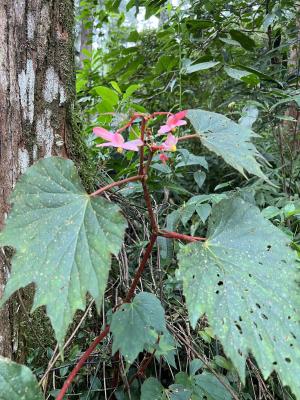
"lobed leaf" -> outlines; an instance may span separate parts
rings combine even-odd
[[[220,114],[198,109],[192,109],[188,111],[187,115],[200,138],[202,143],[211,151],[222,157],[226,162],[246,177],[245,171],[255,175],[267,181],[269,180],[263,173],[259,164],[255,158],[263,158],[254,145],[250,141],[252,138],[257,136],[252,130],[235,122]]]
[[[150,346],[153,346],[157,343],[158,335],[167,332],[164,314],[164,310],[159,300],[151,293],[142,292],[135,296],[134,300],[130,303],[123,304],[120,309],[113,314],[110,329],[113,335],[113,354],[120,351],[128,363],[132,363],[141,351]]]
[[[231,359],[243,381],[245,380],[245,362],[249,352],[254,356],[265,379],[276,370],[284,385],[288,385],[296,396],[300,398],[300,337],[299,314],[300,305],[299,280],[299,271],[296,265],[295,253],[289,246],[289,238],[280,230],[263,218],[258,208],[238,198],[223,200],[213,207],[213,211],[209,221],[208,239],[205,243],[196,242],[183,247],[179,254],[179,265],[178,278],[182,279],[184,292],[191,322],[194,327],[201,315],[206,314],[214,332],[223,345],[225,352]]]
[[[122,244],[126,223],[117,206],[102,198],[91,198],[84,190],[72,161],[55,157],[51,157],[40,161],[28,169],[17,183],[11,198],[13,206],[4,231],[0,233],[0,246],[12,246],[17,250],[12,262],[12,272],[6,287],[1,305],[17,290],[33,282],[36,286],[33,309],[45,304],[59,344],[62,345],[68,327],[77,309],[85,310],[87,291],[94,297],[99,311],[106,285],[111,262],[111,254],[117,255]]]

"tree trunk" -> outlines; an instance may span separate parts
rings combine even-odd
[[[93,26],[93,22],[92,18],[89,18],[87,22],[82,21],[81,25],[80,36],[80,51],[79,55],[80,59],[80,68],[84,67],[83,66],[83,62],[87,57],[85,53],[85,51],[86,51],[91,54],[92,52],[92,44]]]
[[[28,166],[39,158],[57,155],[64,157],[69,157],[72,132],[72,109],[75,96],[74,81],[73,23],[74,17],[73,0],[0,0],[0,35],[1,39],[0,54],[0,230],[3,226],[8,210],[8,198],[19,175],[25,172]],[[0,312],[0,354],[11,358],[18,347],[16,326],[12,327],[12,321],[16,320],[16,312],[23,313],[22,308],[17,308],[12,316],[12,307],[9,303]],[[9,272],[9,257],[7,249],[0,249],[0,298]]]

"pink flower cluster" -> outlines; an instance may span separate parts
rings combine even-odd
[[[103,143],[97,145],[97,147],[115,147],[117,148],[117,152],[122,153],[123,149],[127,150],[138,151],[138,147],[143,145],[143,141],[140,139],[130,141],[126,142],[125,141],[122,135],[116,132],[117,133],[110,132],[105,129],[100,127],[97,127],[93,129],[94,134],[105,140],[107,140],[107,142]]]
[[[182,126],[188,123],[182,119],[186,117],[187,111],[182,111],[178,113],[173,115],[167,118],[166,124],[161,126],[158,132],[158,136],[167,134],[166,140],[160,145],[156,145],[152,146],[152,149],[163,151],[163,152],[168,151],[175,152],[178,139],[174,136],[172,132],[174,132],[178,126]],[[141,139],[132,140],[126,142],[121,134],[117,132],[113,133],[101,127],[97,127],[93,129],[93,133],[97,136],[105,140],[105,143],[98,144],[97,147],[113,147],[117,148],[117,152],[121,153],[125,150],[138,151],[140,146],[145,145]],[[168,157],[162,153],[160,156],[160,160],[164,163],[167,161]]]

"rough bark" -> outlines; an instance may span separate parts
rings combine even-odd
[[[74,19],[73,0],[0,0],[0,35],[1,39],[0,52],[0,229],[2,228],[9,208],[9,196],[19,175],[25,172],[28,166],[38,159],[52,155],[69,156],[72,121],[70,121],[74,98],[74,76],[73,25]],[[13,317],[11,307],[8,303],[0,312],[0,354],[11,357],[18,348],[16,326],[12,331],[12,321],[16,319],[16,312],[23,313],[22,307],[15,308]],[[7,249],[0,249],[0,298],[9,272],[8,253]]]

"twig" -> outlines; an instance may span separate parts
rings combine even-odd
[[[111,184],[105,186],[90,194],[91,198],[92,197],[99,195],[108,190],[116,186],[119,186],[126,183],[141,180],[143,179],[143,175],[137,175],[135,176],[121,180],[116,182],[112,182]]]
[[[143,272],[145,267],[153,248],[157,238],[157,234],[153,233],[151,237],[139,267],[136,273],[133,281],[126,297],[125,302],[128,303],[130,302],[133,296],[138,283]]]
[[[170,325],[168,324],[169,329],[173,332],[176,337],[180,339],[180,341],[184,343],[191,351],[194,355],[195,356],[201,360],[210,371],[218,380],[230,393],[233,399],[235,400],[239,400],[235,392],[227,382],[225,382],[221,376],[216,372],[204,358],[201,354],[196,351],[186,340],[182,335],[177,332],[175,332],[174,328]]]
[[[197,134],[189,134],[191,135],[186,135],[178,138],[178,141],[181,141],[193,139],[200,139],[200,136]]]
[[[110,327],[107,325],[100,335],[96,338],[90,346],[85,352],[80,359],[80,360],[71,373],[68,377],[58,395],[56,399],[57,400],[63,400],[63,398],[66,392],[74,379],[81,368],[83,366],[90,355],[99,343],[108,335]]]
[[[191,236],[174,232],[167,231],[163,230],[159,230],[158,232],[158,236],[161,236],[167,238],[182,240],[191,242],[200,241],[206,241],[207,239],[208,238],[201,237]]]
[[[64,351],[68,346],[79,329],[86,317],[89,311],[93,304],[94,304],[95,300],[93,299],[90,303],[81,319],[76,327],[66,342],[63,347]],[[39,385],[42,385],[43,382],[46,378],[49,373],[52,369],[58,359],[59,359],[60,355],[59,352],[55,357],[55,353],[58,348],[58,344],[54,351],[54,353],[49,363],[46,371],[40,381],[39,380]]]
[[[128,388],[136,378],[143,377],[145,373],[146,370],[153,359],[157,349],[155,348],[151,354],[150,355],[146,355],[142,361],[137,371],[131,378],[128,383]],[[159,343],[159,341],[160,337],[158,337],[157,343]]]

